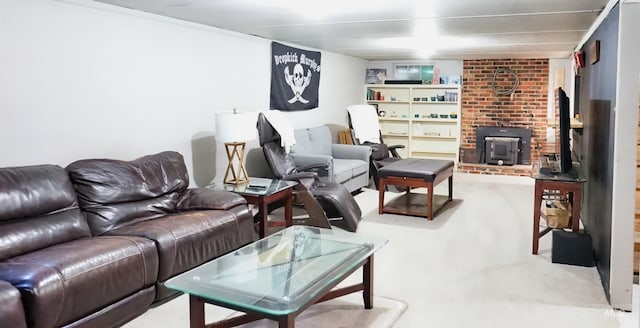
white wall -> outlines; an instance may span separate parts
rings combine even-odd
[[[183,154],[192,178],[192,184],[203,185],[215,178],[220,181],[227,161],[221,146],[214,141],[214,112],[236,109],[247,111],[267,110],[269,106],[270,82],[270,40],[263,39],[85,0],[2,0],[0,7],[0,167],[50,163],[64,166],[77,159],[99,157],[129,159],[165,150],[175,150]],[[322,51],[322,74],[320,84],[320,107],[314,110],[287,114],[298,128],[327,123],[346,123],[345,106],[362,101],[366,61]]]
[[[570,99],[571,117],[573,117],[573,111],[574,83],[573,79],[575,75],[572,66],[572,61],[569,57],[565,59],[549,59],[548,95],[548,102],[547,119],[550,120],[554,118],[556,109],[555,108],[556,101],[555,96],[555,90],[557,86],[561,86],[566,91],[568,96]],[[552,142],[556,140],[555,128],[547,128],[547,141]],[[564,79],[562,79],[562,85],[556,85],[556,72],[559,70],[564,73]]]
[[[640,45],[637,41],[637,32],[640,28],[640,3],[624,2],[620,6],[617,76],[616,104],[614,120],[615,127],[614,136],[615,142],[613,164],[612,222],[611,229],[610,297],[611,304],[616,308],[631,310],[633,271],[633,240],[635,204],[637,143],[640,75]]]

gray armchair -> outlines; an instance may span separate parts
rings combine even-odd
[[[337,182],[344,185],[351,193],[368,185],[369,181],[369,161],[371,154],[371,148],[367,146],[334,144],[329,127],[327,126],[312,127],[314,128],[297,129],[294,131],[296,143],[292,148],[291,153],[296,166],[302,167],[310,165],[324,164],[321,168],[316,170],[322,181]]]

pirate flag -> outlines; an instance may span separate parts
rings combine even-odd
[[[293,111],[313,109],[318,107],[318,94],[321,66],[321,53],[290,47],[276,42],[272,42],[272,63],[270,109],[275,110]]]

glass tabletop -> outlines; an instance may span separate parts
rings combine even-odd
[[[543,180],[565,182],[572,182],[583,183],[587,181],[583,171],[579,162],[572,162],[572,168],[568,172],[558,173],[545,173],[541,170],[539,165],[534,165],[532,172],[531,177],[537,180]]]
[[[285,315],[295,312],[315,297],[326,292],[337,281],[343,279],[345,274],[360,265],[368,257],[388,242],[386,239],[364,236],[339,230],[334,230],[303,226],[292,226],[173,278],[165,282],[166,287],[216,302],[272,315]]]
[[[264,178],[250,177],[248,183],[241,184],[237,185],[233,184],[213,184],[206,187],[207,188],[215,190],[230,191],[241,195],[252,196],[264,196],[273,194],[285,189],[295,186],[298,182],[293,181]]]

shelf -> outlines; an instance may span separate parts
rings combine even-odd
[[[411,103],[415,104],[434,105],[457,105],[458,103],[459,102],[451,101],[414,101]]]
[[[457,124],[458,120],[456,119],[447,119],[429,118],[414,118],[413,121],[416,122],[427,122],[442,123],[453,124]]]
[[[404,122],[408,122],[409,119],[408,118],[396,117],[379,117],[379,121],[389,121]]]
[[[457,89],[461,86],[457,84],[367,84],[365,88],[376,89],[405,89],[409,88],[418,89]]]
[[[448,136],[430,135],[413,135],[412,138],[423,139],[444,139],[455,140],[458,138],[455,136]]]
[[[412,151],[412,155],[417,155],[421,154],[430,155],[428,154],[435,155],[447,155],[456,156],[458,152],[454,151],[447,152],[429,151]]]
[[[377,118],[385,132],[381,135],[387,139],[394,139],[396,143],[405,145],[403,156],[409,157],[438,158],[452,160],[457,163],[459,154],[461,136],[460,132],[461,116],[461,99],[462,91],[460,85],[373,85],[367,84],[365,90],[365,96],[373,94],[383,96],[385,100],[365,100],[366,104],[377,106],[379,110],[386,112],[385,116]],[[442,97],[444,93],[446,101],[431,101],[432,97]],[[458,116],[454,119],[447,116],[453,114]],[[443,119],[438,115],[448,115]],[[439,117],[430,117],[436,113]],[[392,96],[397,101],[390,101]],[[395,116],[391,117],[392,112]]]
[[[368,103],[371,104],[408,104],[411,102],[407,101],[400,101],[382,100],[367,100]]]
[[[575,129],[582,129],[583,127],[583,122],[578,120],[574,118],[571,118],[570,123],[570,128]],[[558,121],[553,121],[549,120],[547,123],[547,127],[556,128],[560,125],[559,124]]]

